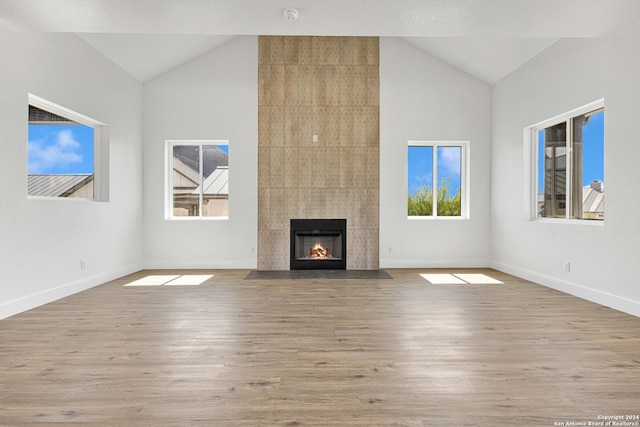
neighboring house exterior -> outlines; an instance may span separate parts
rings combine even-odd
[[[582,194],[582,219],[589,219],[604,220],[604,183],[595,179],[590,185],[583,187]],[[561,197],[556,202],[556,212],[561,215],[564,215],[566,211],[566,204],[565,199]],[[538,196],[538,214],[540,215],[544,210],[545,195],[541,193]]]
[[[228,188],[229,176],[228,160],[226,154],[219,150],[215,151],[204,151],[204,157],[203,161],[205,172],[202,189],[200,185],[200,174],[196,168],[199,162],[193,157],[197,154],[184,149],[180,154],[175,154],[173,160],[173,216],[199,216],[200,196],[202,192],[202,217],[229,216]],[[225,154],[222,158],[220,153]]]

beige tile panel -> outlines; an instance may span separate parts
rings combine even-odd
[[[374,229],[367,229],[367,258],[366,262],[365,269],[370,270],[375,270],[379,269],[379,232],[377,227]]]
[[[379,43],[377,37],[356,37],[354,40],[354,49],[355,65],[379,65]]]
[[[334,65],[328,65],[324,67],[325,71],[326,81],[326,91],[325,95],[326,99],[326,105],[331,105],[336,106],[340,105],[340,88],[338,70],[338,66]]]
[[[271,91],[271,65],[259,65],[258,70],[258,105],[271,105],[271,99],[270,95]]]
[[[284,180],[282,184],[283,188],[295,189],[299,188],[300,184],[300,174],[299,151],[298,147],[287,147],[284,154],[285,155],[284,172]]]
[[[274,105],[270,107],[270,145],[275,146],[285,146],[285,107],[281,105]]]
[[[367,96],[364,105],[377,106],[379,105],[379,81],[378,66],[369,66],[367,74],[365,78],[367,86],[366,91]]]
[[[300,70],[300,65],[284,65],[284,105],[291,106],[295,106],[299,105],[298,99],[299,93],[299,83],[298,78]]]
[[[297,65],[299,62],[299,48],[298,50],[299,42],[300,37],[284,37],[284,63],[288,65]]]
[[[271,174],[271,157],[270,148],[266,148],[259,145],[258,150],[258,189],[268,189],[272,187]]]
[[[271,37],[267,36],[260,36],[258,39],[258,65],[271,64],[270,49]]]
[[[366,156],[366,165],[368,188],[379,190],[380,170],[379,147],[367,147]]]
[[[299,64],[317,64],[313,55],[313,51],[312,42],[314,37],[305,36],[301,37],[296,37],[298,41],[298,58]]]
[[[362,270],[366,269],[367,259],[367,245],[366,230],[357,230],[348,226],[347,229],[347,268],[353,270]]]
[[[298,156],[299,170],[299,179],[298,188],[312,188],[313,171],[312,168],[313,156],[312,158],[311,148],[304,147],[300,152],[300,155]]]
[[[284,65],[272,65],[270,68],[270,81],[271,85],[270,92],[270,105],[284,105],[285,83],[285,69]]]
[[[303,64],[304,65],[299,65],[299,72],[297,84],[298,84],[298,97],[297,101],[298,105],[306,105],[308,106],[313,105],[313,94],[315,70],[316,66]]]
[[[328,189],[325,189],[324,193],[325,195],[325,212],[326,218],[343,218],[339,215],[341,215],[341,194],[339,189],[332,188]]]
[[[271,210],[270,195],[270,190],[266,189],[260,189],[258,193],[258,224],[268,224],[270,221]],[[258,229],[261,230],[261,228]]]
[[[295,106],[286,106],[284,109],[284,145],[291,147],[296,147],[300,145],[301,135],[300,121],[301,122],[299,111],[301,107]]]
[[[258,136],[259,146],[271,146],[271,126],[273,122],[270,120],[271,114],[271,107],[267,105],[260,105],[258,108]]]
[[[325,149],[325,161],[324,165],[325,169],[325,189],[336,188],[340,188],[340,154],[341,150],[339,147],[331,146],[326,146]]]
[[[272,147],[269,149],[270,161],[270,166],[271,184],[274,188],[282,187],[282,183],[284,179],[285,151],[284,147]]]
[[[368,197],[366,215],[366,228],[372,230],[378,230],[379,226],[379,199],[376,197],[371,197],[371,191],[377,192],[379,190],[367,190]]]
[[[324,189],[326,180],[326,152],[325,148],[320,146],[321,147],[313,147],[311,151],[312,156],[310,160],[311,172],[311,187]]]
[[[326,190],[322,189],[317,189],[315,188],[310,190],[311,199],[310,203],[311,209],[310,216],[309,214],[308,218],[326,218],[327,216],[326,204],[327,198],[327,194]]]
[[[353,147],[353,156],[352,160],[353,164],[353,188],[360,189],[368,187],[367,155],[368,148],[364,147]]]
[[[272,251],[276,244],[276,239],[277,233],[273,230],[267,228],[263,228],[258,230],[258,269],[263,270],[270,270],[275,269],[277,260],[272,256],[273,252]]]
[[[270,64],[284,64],[284,37],[280,36],[271,36],[270,39]]]
[[[314,143],[312,138],[314,133],[314,116],[313,107],[309,106],[301,106],[298,110],[298,122],[300,131],[298,145],[301,146],[309,146],[314,147],[321,146],[323,143]]]
[[[337,46],[338,61],[337,63],[341,65],[355,65],[354,48],[354,38],[350,37],[341,37]]]
[[[259,37],[259,167],[258,262],[260,269],[288,269],[289,222],[290,218],[346,218],[353,237],[349,243],[350,250],[356,250],[347,263],[349,269],[377,268],[378,260],[377,228],[379,223],[379,107],[378,44],[375,38],[316,37]],[[313,143],[313,135],[318,135],[318,143]]]
[[[353,188],[354,182],[354,175],[353,152],[353,147],[340,147],[339,180],[339,185],[341,189]]]
[[[340,107],[340,147],[353,147],[354,125],[354,120],[353,107]]]
[[[319,37],[313,37],[311,42],[312,52],[311,51],[313,64],[324,65],[328,64],[328,46],[327,39],[328,37],[321,36]]]
[[[340,189],[341,198],[340,203],[339,218],[346,218],[353,221],[354,213],[354,201],[353,194],[354,190],[350,188],[346,189]]]
[[[327,85],[332,83],[331,79],[327,77],[327,66],[313,66],[312,69],[313,76],[312,77],[312,97],[311,104],[315,106],[322,105],[327,105]]]

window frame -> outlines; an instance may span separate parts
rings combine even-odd
[[[55,200],[88,201],[109,202],[109,126],[96,120],[38,96],[30,93],[28,95],[28,106],[33,106],[85,126],[91,127],[93,131],[93,198],[74,197],[61,197],[29,195],[27,190],[27,199],[34,200]]]
[[[173,185],[174,187],[173,174],[173,148],[176,146],[198,146],[213,145],[217,146],[222,145],[230,146],[229,140],[215,139],[209,140],[165,140],[165,220],[174,221],[212,221],[229,220],[229,215],[223,216],[202,216],[203,196],[202,191],[199,196],[199,203],[200,207],[198,216],[177,216],[173,214],[174,210]],[[203,156],[199,156],[199,166],[201,172],[203,168]],[[199,177],[202,178],[202,172]],[[202,187],[202,181],[199,186]],[[204,152],[201,147],[201,152]]]
[[[528,145],[530,159],[529,164],[531,168],[528,203],[528,214],[529,220],[544,223],[555,223],[603,226],[606,219],[571,218],[572,176],[573,160],[573,150],[570,146],[572,131],[571,123],[574,118],[589,113],[605,109],[604,97],[597,100],[527,127],[524,132],[526,146]],[[565,147],[568,155],[566,175],[566,210],[564,218],[538,216],[538,174],[539,166],[538,151],[540,142],[538,137],[539,131],[558,125],[564,122],[567,130]],[[603,155],[603,167],[605,160]]]
[[[437,194],[438,177],[437,174],[437,155],[438,147],[461,147],[460,180],[461,210],[460,216],[437,216],[437,201],[435,197],[433,203],[431,216],[406,216],[410,220],[466,220],[470,219],[470,173],[469,169],[470,163],[470,141],[425,140],[409,140],[407,146],[407,150],[405,158],[407,168],[405,174],[405,211],[407,208],[406,202],[410,196],[408,182],[408,147],[431,147],[433,159],[433,184],[432,191],[434,195]]]

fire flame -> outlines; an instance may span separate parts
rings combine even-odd
[[[309,258],[327,258],[331,257],[331,253],[326,249],[319,243],[318,243],[313,246],[309,252]]]

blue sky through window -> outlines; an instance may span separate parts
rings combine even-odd
[[[38,124],[33,124],[28,126],[28,174],[94,174],[94,130],[91,126],[82,125],[54,124],[50,125]]]
[[[604,110],[590,116],[589,122],[583,128],[583,186],[589,185],[594,180],[604,181]]]
[[[433,187],[433,146],[408,146],[408,191],[410,196],[423,186]],[[460,188],[461,174],[461,147],[457,146],[439,146],[437,149],[438,181],[441,183],[443,178],[450,186],[449,190],[450,194],[456,194]]]

